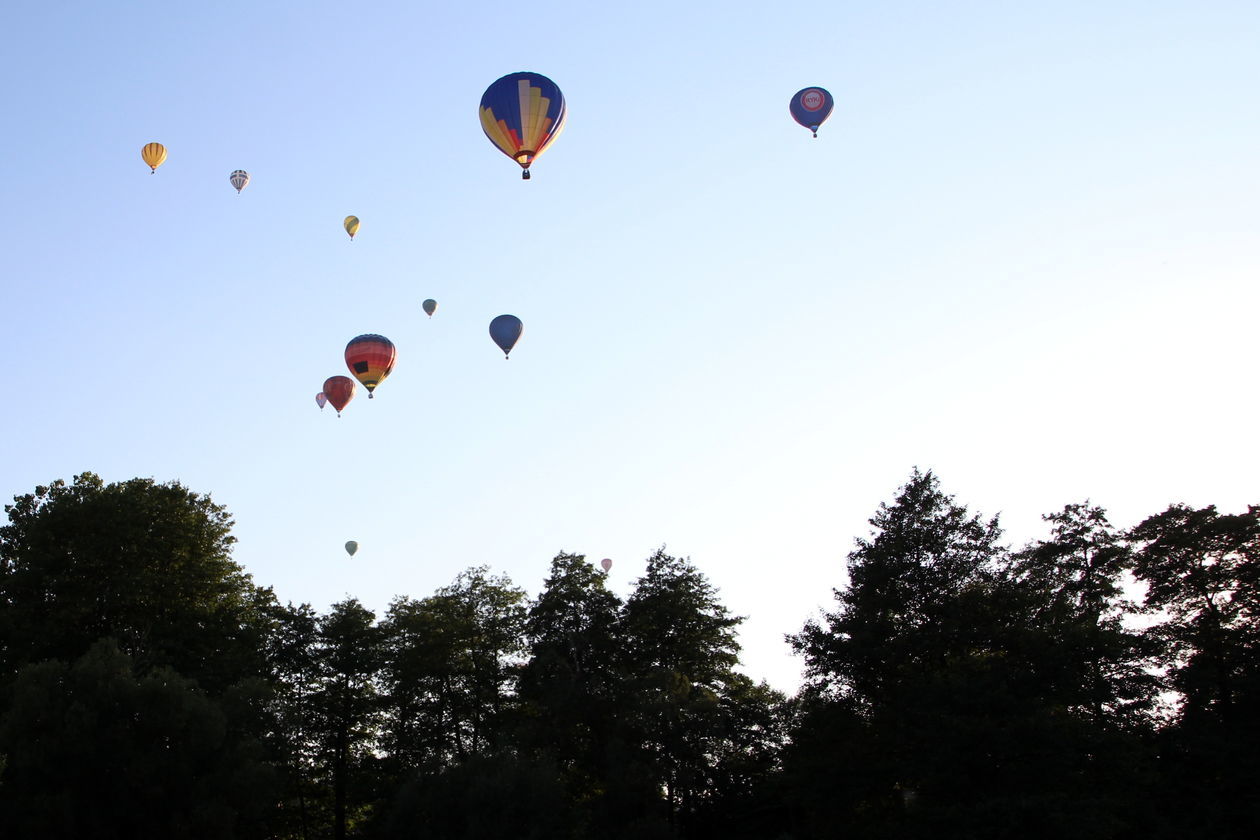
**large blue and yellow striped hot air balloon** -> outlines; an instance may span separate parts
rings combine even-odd
[[[479,114],[483,130],[494,145],[523,168],[522,179],[530,179],[529,167],[561,133],[566,119],[566,105],[560,89],[548,78],[536,73],[520,72],[503,76],[488,87],[481,100]]]

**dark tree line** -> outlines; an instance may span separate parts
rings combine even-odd
[[[138,479],[111,485],[88,473],[15,498],[0,532],[0,836],[56,838],[515,838],[684,840],[870,838],[1223,838],[1260,836],[1253,800],[1260,773],[1260,507],[1236,515],[1175,505],[1124,531],[1088,502],[1046,516],[1046,538],[1017,550],[1004,546],[998,522],[972,514],[942,491],[936,476],[915,471],[852,551],[832,609],[787,639],[807,667],[804,687],[789,699],[739,672],[738,625],[706,578],[686,560],[658,550],[624,602],[606,588],[604,575],[579,555],[560,553],[536,598],[485,568],[468,569],[428,598],[396,598],[380,616],[350,598],[322,612],[281,602],[231,561],[231,519],[223,508],[181,486]]]

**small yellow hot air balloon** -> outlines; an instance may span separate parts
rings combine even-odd
[[[346,217],[343,224],[352,241],[358,231],[360,224],[360,220],[354,214]]]
[[[153,174],[157,168],[166,160],[167,152],[165,148],[162,144],[156,142],[152,142],[145,145],[142,149],[142,158],[146,164],[150,165]]]

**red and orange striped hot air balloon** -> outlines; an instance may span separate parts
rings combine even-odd
[[[329,378],[324,382],[322,394],[326,399],[336,409],[338,418],[341,411],[353,398],[356,388],[355,382],[347,376],[338,375]]]
[[[371,399],[375,388],[388,376],[394,367],[396,356],[396,346],[388,339],[378,334],[364,334],[351,340],[345,350],[346,363],[352,373],[367,390]]]

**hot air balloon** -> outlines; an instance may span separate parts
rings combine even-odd
[[[151,167],[151,174],[156,172],[156,169],[166,160],[167,152],[165,148],[162,144],[156,142],[152,142],[145,145],[142,149],[142,160]]]
[[[810,87],[798,91],[792,98],[789,106],[792,117],[801,125],[811,130],[816,139],[819,126],[830,116],[834,103],[832,95],[824,89],[819,87]]]
[[[345,549],[352,558],[358,550],[358,543],[352,540],[345,543]]]
[[[343,225],[352,241],[359,228],[360,222],[357,216],[350,215],[345,218]]]
[[[328,378],[324,383],[322,393],[328,402],[333,405],[339,418],[341,412],[354,396],[356,388],[355,382],[347,376],[338,375]]]
[[[230,181],[232,185],[237,191],[239,195],[244,187],[248,185],[250,181],[250,175],[243,170],[234,170],[230,176]]]
[[[489,326],[489,332],[492,339],[505,353],[505,360],[519,339],[523,330],[523,324],[516,316],[505,314],[493,319]]]
[[[373,391],[392,371],[396,357],[396,349],[393,343],[383,336],[374,334],[364,334],[352,339],[345,348],[345,355],[346,364],[354,375],[369,392],[369,399],[373,398]]]
[[[604,558],[601,562],[601,566],[606,574],[612,569],[613,561],[609,558]]]
[[[422,308],[431,319],[437,307],[437,302],[432,299],[426,299],[422,304]]]
[[[534,73],[520,72],[503,76],[488,87],[481,100],[479,111],[481,124],[486,135],[497,148],[520,165],[523,169],[522,178],[529,180],[531,163],[544,152],[562,131],[566,117],[566,105],[560,89],[547,77]]]
[[[315,397],[315,400],[319,408],[322,410],[327,402],[327,398],[323,392],[318,392]]]

